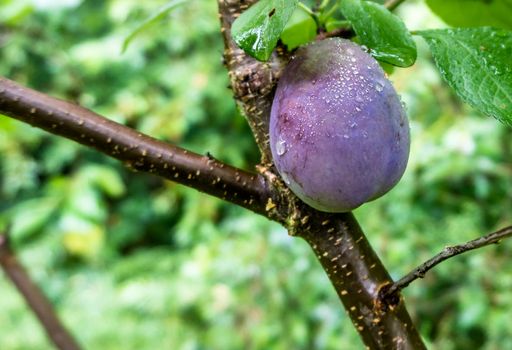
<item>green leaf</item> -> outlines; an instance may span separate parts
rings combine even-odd
[[[421,31],[417,33],[425,39],[429,45],[436,63],[443,77],[463,100],[484,114],[492,116],[506,124],[512,126],[512,32],[488,27],[479,28],[464,28]]]
[[[246,53],[259,60],[264,61],[268,60],[286,24],[292,15],[297,5],[297,0],[260,0],[237,18],[232,26],[232,36],[234,40]]]
[[[90,165],[82,168],[80,172],[80,177],[89,185],[94,185],[98,187],[103,192],[112,197],[118,197],[124,194],[125,190],[125,186],[121,177],[119,173],[110,167],[97,165]]]
[[[152,15],[144,21],[137,26],[125,39],[122,46],[122,52],[125,52],[128,46],[131,42],[138,34],[147,29],[154,24],[161,20],[172,10],[181,5],[185,4],[188,0],[173,0],[170,1],[159,9]]]
[[[370,52],[376,59],[401,67],[406,67],[411,66],[415,62],[417,55],[416,45],[411,35],[400,18],[394,15],[383,6],[374,2],[357,0],[343,0],[341,3],[341,10],[344,15],[351,23],[362,44],[370,48]]]
[[[62,238],[62,243],[67,252],[72,255],[91,259],[96,257],[100,252],[105,242],[105,228],[93,221],[86,218],[71,211],[63,213],[58,225]]]
[[[287,47],[290,50],[312,41],[316,37],[317,27],[315,20],[302,7],[298,7],[293,13],[281,35],[281,40]]]
[[[59,204],[58,198],[50,197],[42,197],[22,202],[11,209],[10,213],[11,231],[12,235],[18,240],[22,240],[30,238],[33,235],[39,233],[50,220],[53,214],[56,210]]]
[[[497,0],[493,1],[485,0],[427,0],[427,3],[431,10],[445,22],[451,26],[460,27],[493,26],[508,29],[512,29],[512,0]]]
[[[0,23],[5,26],[14,26],[18,25],[29,16],[33,14],[35,10],[34,5],[26,2],[20,1],[8,1],[5,3],[0,1],[2,7],[0,13]]]
[[[334,18],[330,17],[332,18],[327,19],[324,24],[326,31],[329,32],[335,30],[339,28],[346,27],[349,29],[351,28],[351,27],[350,23],[346,20],[338,20]]]

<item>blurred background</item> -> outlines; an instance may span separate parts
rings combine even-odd
[[[12,243],[29,272],[48,296],[68,327],[87,349],[363,349],[361,343],[326,276],[305,242],[288,236],[281,226],[221,201],[152,176],[130,172],[120,164],[96,152],[5,117],[0,117],[0,229],[12,224]],[[136,129],[203,154],[208,151],[221,160],[251,170],[259,155],[246,123],[236,110],[221,61],[222,45],[214,0],[191,0],[136,37],[123,54],[121,49],[124,38],[167,1],[111,0],[0,0],[0,75],[52,95],[71,100]],[[355,211],[365,232],[395,279],[448,245],[469,240],[512,222],[512,131],[491,118],[483,117],[461,102],[439,77],[424,42],[418,39],[419,60],[411,69],[397,69],[390,77],[407,105],[412,131],[412,149],[408,170],[399,185],[386,196]],[[450,260],[404,291],[407,304],[431,349],[512,349],[512,242],[505,242]],[[0,275],[0,349],[52,349],[31,311],[4,275]],[[411,30],[446,26],[421,2],[409,1],[399,10]]]

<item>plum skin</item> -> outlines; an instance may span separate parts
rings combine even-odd
[[[358,45],[346,39],[334,38],[312,43],[299,49],[285,69],[278,83],[271,110],[269,137],[272,156],[277,170],[290,189],[303,201],[315,209],[328,212],[347,212],[381,196],[394,187],[404,173],[408,160],[410,144],[409,125],[404,109],[396,92],[378,63]]]

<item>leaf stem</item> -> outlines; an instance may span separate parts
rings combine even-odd
[[[329,4],[330,0],[323,0],[319,6],[318,9],[321,11],[322,10]]]
[[[334,4],[331,8],[324,13],[321,13],[321,15],[319,17],[321,23],[323,24],[327,18],[328,19],[339,7],[339,5],[338,4]]]
[[[303,3],[299,1],[298,3],[298,7],[299,7],[305,11],[306,12],[313,17],[316,17],[316,15],[313,11],[313,10],[308,7],[308,6]]]
[[[383,5],[390,11],[392,11],[402,4],[405,0],[389,0]]]

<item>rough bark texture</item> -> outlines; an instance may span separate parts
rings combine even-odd
[[[269,120],[273,91],[283,67],[287,61],[286,53],[279,49],[272,56],[268,62],[260,62],[245,54],[231,39],[231,25],[241,12],[258,0],[251,0],[241,1],[237,0],[219,0],[219,15],[221,23],[221,29],[225,44],[224,57],[225,64],[228,70],[232,89],[239,107],[245,116],[253,132],[256,142],[260,148],[263,164],[269,163],[271,156],[268,140]]]
[[[385,305],[379,302],[379,292],[381,288],[391,282],[391,278],[369,243],[354,217],[351,213],[341,214],[315,214],[314,213],[309,228],[302,231],[302,237],[310,244],[335,288],[337,293],[360,336],[368,349],[423,349],[424,345],[401,299],[397,298],[392,301],[395,306]]]

